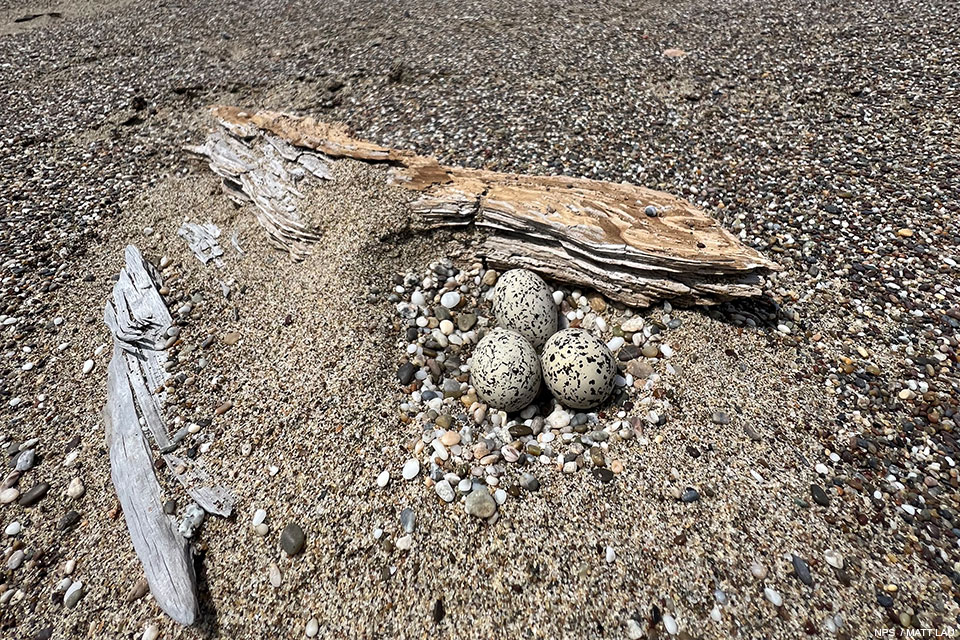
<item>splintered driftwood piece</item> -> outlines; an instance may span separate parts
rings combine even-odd
[[[162,412],[164,396],[161,390],[166,379],[164,341],[172,319],[159,293],[156,272],[135,247],[128,246],[125,253],[126,264],[105,307],[104,318],[113,334],[113,355],[109,366],[107,402],[103,412],[111,463],[111,475],[134,547],[143,566],[150,589],[161,608],[177,622],[192,625],[197,615],[196,578],[187,542],[178,532],[174,520],[163,513],[161,489],[154,473],[154,460],[146,434],[141,426],[142,421],[162,451],[170,447]],[[196,462],[167,453],[163,458],[189,493],[206,511],[226,516],[232,511],[233,497],[224,487],[208,487],[209,478]]]
[[[493,267],[526,267],[565,283],[590,288],[629,305],[646,306],[658,299],[669,299],[679,304],[708,304],[761,294],[764,275],[780,267],[740,242],[705,213],[688,202],[671,195],[633,185],[559,176],[546,177],[442,166],[435,159],[354,139],[342,127],[274,112],[249,113],[232,107],[213,107],[213,113],[221,125],[197,152],[207,156],[214,171],[225,177],[225,187],[232,189],[227,176],[237,175],[236,157],[244,157],[244,167],[276,164],[269,150],[278,140],[295,149],[309,149],[322,153],[328,163],[343,158],[391,164],[391,184],[420,194],[409,206],[416,220],[426,228],[478,228],[487,234],[481,252]],[[293,190],[292,181],[282,178],[282,171],[271,172],[273,193]],[[291,162],[300,156],[287,149],[283,157]],[[239,186],[251,200],[246,185]]]
[[[256,128],[235,127],[213,132],[202,146],[188,147],[189,151],[208,158],[211,169],[223,178],[224,188],[230,198],[240,204],[251,203],[256,207],[258,220],[265,229],[274,245],[289,252],[294,259],[301,259],[310,254],[310,243],[318,241],[321,237],[301,219],[297,210],[298,202],[304,197],[295,185],[309,175],[318,179],[332,179],[329,160],[318,154],[298,148],[275,136],[259,135]]]
[[[207,264],[210,260],[214,260],[219,266],[223,263],[219,258],[223,255],[223,251],[218,241],[222,231],[214,224],[209,222],[202,224],[190,222],[184,222],[178,230],[178,235],[186,240],[190,249],[203,264]]]

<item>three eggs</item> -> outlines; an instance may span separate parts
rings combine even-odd
[[[615,358],[605,344],[583,329],[565,329],[558,331],[558,311],[550,287],[536,274],[526,269],[514,269],[503,274],[496,284],[493,295],[493,312],[499,326],[480,340],[474,352],[471,370],[472,383],[480,398],[492,407],[511,412],[523,409],[535,400],[543,380],[554,397],[567,408],[588,409],[605,401],[612,391],[617,370]]]

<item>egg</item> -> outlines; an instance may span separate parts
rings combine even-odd
[[[612,353],[603,342],[584,329],[564,329],[552,335],[545,345],[541,357],[542,369],[545,383],[555,398],[567,408],[586,409],[594,407],[607,399],[612,391],[617,370],[616,361]]]
[[[493,313],[500,326],[515,331],[525,337],[539,351],[550,336],[557,332],[558,314],[551,290],[543,279],[534,272],[524,269],[512,269],[501,275],[495,287],[493,297]]]
[[[514,331],[497,327],[480,340],[473,354],[471,369],[471,382],[481,400],[496,409],[507,411],[518,411],[529,405],[535,398],[540,388],[541,378],[541,370],[540,361],[534,348],[526,338]]]

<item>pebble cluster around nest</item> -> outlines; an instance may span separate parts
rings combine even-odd
[[[586,468],[599,483],[611,483],[624,467],[624,461],[616,452],[617,445],[626,440],[645,440],[644,426],[665,424],[670,407],[669,389],[650,365],[655,359],[668,359],[674,352],[665,339],[666,330],[679,327],[679,320],[670,317],[670,304],[665,302],[663,322],[651,323],[625,309],[609,305],[602,297],[559,288],[552,294],[560,312],[559,329],[579,328],[600,339],[616,357],[618,370],[612,400],[596,411],[569,410],[545,393],[517,414],[491,408],[480,399],[469,378],[474,347],[496,324],[489,311],[499,273],[476,263],[462,271],[449,259],[431,264],[428,272],[399,275],[389,298],[406,326],[400,346],[404,355],[396,376],[406,395],[399,406],[401,420],[416,430],[407,446],[412,454],[399,473],[407,482],[425,474],[425,483],[447,504],[462,499],[466,513],[496,522],[499,507],[508,500],[539,489],[541,480],[553,472],[573,473]],[[391,480],[390,470],[384,470],[376,480],[382,488]],[[696,491],[691,489],[674,497],[689,503]]]

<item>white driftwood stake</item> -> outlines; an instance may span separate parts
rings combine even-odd
[[[174,520],[163,513],[161,490],[154,471],[153,457],[147,435],[141,426],[141,419],[161,450],[170,445],[163,417],[163,384],[168,376],[164,368],[166,353],[162,349],[172,319],[159,293],[156,272],[135,247],[128,246],[125,253],[126,264],[105,307],[104,319],[114,335],[113,354],[109,367],[107,402],[103,413],[111,463],[111,475],[134,547],[143,566],[151,591],[160,607],[177,622],[191,625],[197,618],[196,578],[187,540],[180,536]],[[208,512],[229,516],[234,499],[225,488],[208,486],[208,477],[197,464],[167,453],[164,457],[169,469],[182,469],[176,476],[196,501]]]
[[[486,239],[480,252],[493,267],[525,267],[562,282],[599,291],[610,298],[632,306],[646,306],[661,298],[688,305],[709,304],[762,294],[763,275],[780,267],[741,242],[709,216],[682,198],[634,185],[565,177],[510,174],[440,165],[436,159],[355,139],[339,126],[274,112],[249,113],[229,106],[212,108],[221,126],[212,132],[204,146],[188,149],[207,158],[213,171],[222,176],[227,193],[238,202],[251,201],[257,206],[259,219],[275,243],[301,258],[317,234],[305,231],[296,207],[303,197],[294,183],[307,177],[305,157],[322,167],[312,175],[330,180],[329,168],[339,157],[391,165],[391,184],[416,193],[409,210],[421,228],[474,228],[483,232]]]

